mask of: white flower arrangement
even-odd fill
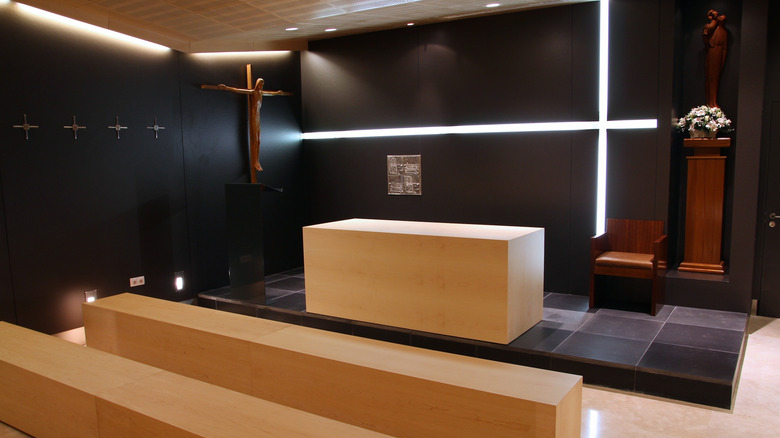
[[[681,131],[707,131],[712,132],[723,131],[727,131],[731,129],[731,120],[727,118],[722,110],[717,107],[710,107],[706,105],[696,107],[692,108],[690,112],[685,116],[680,118],[676,125],[677,129]]]

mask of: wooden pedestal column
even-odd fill
[[[731,141],[728,137],[716,139],[684,139],[684,147],[693,149],[693,155],[688,157],[687,197],[684,260],[679,267],[679,271],[720,274],[725,274],[725,266],[721,258],[725,167],[726,157],[720,154],[720,148],[729,147]]]

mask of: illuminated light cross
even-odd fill
[[[63,128],[72,130],[74,135],[74,139],[77,139],[77,133],[79,129],[86,129],[86,126],[81,126],[77,124],[75,115],[73,115],[73,121],[72,125],[64,125]]]
[[[541,132],[594,130],[598,131],[596,215],[596,234],[604,233],[606,217],[607,129],[657,129],[657,119],[624,120],[608,120],[608,72],[609,56],[608,52],[609,40],[609,0],[600,0],[599,49],[599,117],[597,121],[552,122],[478,125],[442,126],[401,128],[319,132],[301,133],[301,139],[308,140],[345,138],[358,138],[396,136],[411,136],[452,134]]]
[[[117,139],[121,138],[120,137],[120,131],[128,129],[129,128],[125,126],[121,126],[119,122],[118,116],[116,116],[115,121],[115,125],[109,125],[108,128],[110,129],[114,129],[116,132]]]
[[[28,123],[26,114],[24,114],[23,117],[23,124],[19,125],[12,125],[13,128],[20,128],[24,130],[25,132],[25,139],[29,141],[29,130],[33,128],[39,128],[39,126],[35,125],[31,125]]]
[[[163,130],[166,128],[162,126],[159,126],[157,122],[157,118],[155,116],[154,121],[154,125],[152,126],[148,126],[147,129],[151,129],[154,130],[155,137],[157,140],[158,136],[158,132],[159,130]]]

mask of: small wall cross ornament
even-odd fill
[[[74,135],[74,139],[77,139],[77,133],[79,129],[86,129],[86,126],[81,126],[77,124],[75,115],[73,115],[73,121],[72,125],[64,125],[63,128],[72,130]]]
[[[155,137],[156,139],[159,138],[158,135],[159,130],[163,130],[166,128],[158,125],[157,119],[158,118],[154,117],[154,125],[152,126],[147,126],[147,129],[151,129],[154,130]]]
[[[39,128],[39,126],[37,125],[31,125],[28,123],[26,114],[24,114],[23,117],[23,124],[19,125],[12,125],[14,129],[15,128],[20,128],[24,130],[25,132],[25,139],[29,141],[29,130],[33,128]]]
[[[114,129],[116,132],[116,138],[119,139],[120,137],[120,131],[128,129],[128,127],[120,125],[118,115],[115,118],[115,125],[109,125],[108,128],[110,129]]]

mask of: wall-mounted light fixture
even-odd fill
[[[184,271],[179,271],[175,272],[175,280],[174,282],[176,291],[182,291],[184,288]]]
[[[97,298],[97,291],[96,289],[94,290],[89,290],[84,292],[85,294],[85,301],[88,303],[94,302]]]

